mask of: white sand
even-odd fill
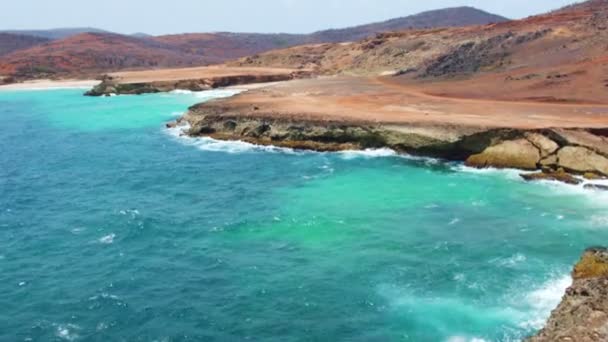
[[[87,89],[91,88],[100,83],[100,81],[94,80],[34,80],[32,81],[26,81],[22,83],[17,83],[5,85],[0,85],[0,91],[5,90],[36,90],[51,89],[74,88],[78,88]]]

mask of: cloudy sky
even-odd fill
[[[483,0],[284,0],[166,0],[159,1],[143,0],[112,0],[94,1],[72,0],[8,0],[3,2],[0,14],[0,29],[43,29],[57,27],[71,27],[82,26],[95,27],[123,33],[144,32],[154,34],[185,32],[207,32],[222,31],[245,32],[277,32],[304,33],[324,29],[350,26],[414,14],[422,11],[447,7],[464,6],[473,6],[494,13],[513,18],[520,18],[554,9],[575,2],[575,0],[509,0],[505,1]]]

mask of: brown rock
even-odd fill
[[[588,180],[597,180],[604,179],[606,178],[602,176],[592,172],[588,172],[584,174],[583,173],[583,177]]]
[[[567,291],[560,305],[553,312],[545,328],[527,341],[532,342],[547,342],[562,341],[593,342],[608,341],[608,250],[604,248],[592,248],[587,250],[573,272],[573,285]]]
[[[535,133],[526,133],[526,139],[539,149],[542,157],[544,158],[551,155],[556,152],[559,148],[558,144],[552,140],[541,134]]]
[[[545,158],[540,161],[541,166],[547,166],[552,167],[557,166],[558,162],[557,155],[551,155]]]
[[[481,167],[516,168],[530,170],[535,170],[540,160],[540,152],[531,142],[525,139],[519,139],[517,140],[510,140],[501,142],[487,148],[481,153],[471,156],[465,161],[468,166]]]
[[[605,157],[584,147],[567,146],[558,151],[559,166],[571,171],[582,173],[586,173],[590,172],[597,173],[601,175],[608,175],[608,159]]]
[[[582,180],[576,178],[562,169],[553,172],[549,171],[529,174],[521,174],[521,177],[527,181],[538,181],[543,180],[558,181],[563,182],[568,184],[577,185],[582,183]]]
[[[608,185],[596,184],[586,184],[584,187],[585,189],[592,190],[608,191]]]

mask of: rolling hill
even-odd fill
[[[315,69],[318,74],[378,75],[394,73],[393,81],[405,84],[413,84],[429,93],[445,96],[561,102],[608,100],[608,4],[608,0],[592,0],[545,14],[514,21],[477,26],[427,29],[385,33],[357,42],[345,44],[313,44],[272,51],[244,58],[229,65]]]
[[[25,49],[48,42],[49,39],[19,34],[0,33],[0,56],[8,54],[12,52]]]
[[[107,31],[95,28],[87,27],[83,27],[81,28],[60,28],[44,30],[10,30],[2,31],[2,33],[25,35],[43,38],[50,40],[55,40],[62,39],[81,34],[86,33],[110,33]]]
[[[448,27],[506,21],[505,18],[468,7],[462,7],[426,12],[411,16],[378,23],[337,30],[322,31],[310,34],[265,34],[243,33],[195,33],[152,37],[140,35],[136,36],[120,35],[88,28],[78,29],[64,29],[45,31],[26,31],[30,34],[41,35],[55,40],[28,48],[15,51],[0,58],[0,75],[7,76],[19,80],[46,77],[89,77],[101,73],[129,69],[160,68],[215,64],[272,50],[306,44],[357,40],[386,31],[431,27]],[[63,36],[68,38],[56,39]]]

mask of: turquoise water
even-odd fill
[[[192,104],[217,96],[229,96],[230,92],[85,98],[80,90],[0,92],[0,195],[0,341],[515,341],[539,329],[570,283],[568,272],[585,247],[604,243],[608,237],[607,196],[557,184],[524,184],[513,171],[476,171],[438,161],[397,157],[386,151],[328,154],[256,148],[246,144],[181,138],[162,126]]]

